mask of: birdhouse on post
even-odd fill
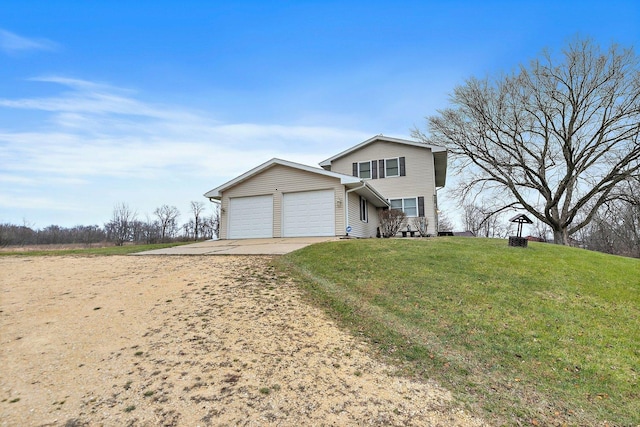
[[[527,247],[528,243],[527,239],[522,237],[522,230],[523,224],[531,224],[534,222],[524,214],[520,214],[510,219],[510,222],[518,223],[517,236],[509,236],[509,246],[520,247]]]

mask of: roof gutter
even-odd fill
[[[359,187],[356,187],[349,190],[346,190],[345,195],[345,208],[346,222],[346,236],[349,236],[350,227],[349,222],[349,199],[348,201],[349,193],[351,192],[362,189],[362,188],[366,187],[366,183],[362,180],[361,181],[359,181],[363,184]]]

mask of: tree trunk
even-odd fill
[[[556,230],[554,230],[554,244],[564,245],[569,246],[570,244],[568,233],[566,228],[562,229]]]

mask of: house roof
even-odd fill
[[[381,135],[377,135],[338,154],[319,163],[320,167],[330,167],[332,161],[336,160],[364,147],[377,141],[381,141],[394,143],[412,146],[429,149],[432,151],[434,157],[435,177],[435,183],[437,187],[444,187],[446,182],[447,160],[447,149],[443,147],[437,146],[415,141],[389,137]]]
[[[349,189],[355,189],[356,193],[366,198],[377,207],[388,207],[389,205],[385,198],[378,192],[364,181],[359,178],[322,169],[298,163],[276,158],[272,159],[217,187],[205,193],[204,196],[210,199],[220,200],[222,196],[222,192],[274,166],[280,165],[338,179],[339,179],[341,184],[345,185]]]

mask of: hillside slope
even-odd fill
[[[279,263],[299,279],[310,298],[322,305],[345,326],[377,343],[381,353],[398,361],[404,374],[434,379],[453,390],[461,401],[495,423],[554,425],[640,425],[640,385],[638,379],[640,367],[640,260],[618,257],[572,248],[533,243],[527,248],[509,248],[505,240],[485,239],[438,238],[434,239],[377,239],[333,242],[311,246],[283,257]]]

